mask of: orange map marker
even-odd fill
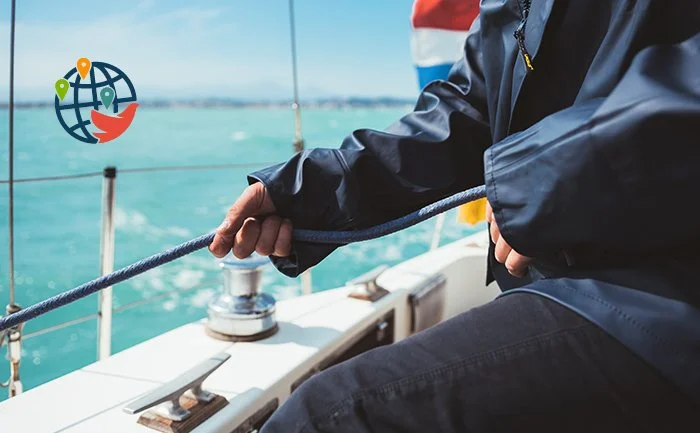
[[[87,75],[91,68],[91,63],[89,59],[85,58],[79,58],[76,65],[78,71],[80,75],[83,80],[87,77]]]

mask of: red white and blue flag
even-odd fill
[[[438,79],[446,79],[449,71],[453,64],[462,56],[464,43],[467,32],[479,12],[479,0],[415,0],[411,20],[413,29],[411,43],[412,58],[417,70],[419,85],[421,89],[429,82]]]
[[[479,0],[415,0],[412,13],[412,34],[411,45],[413,61],[417,69],[419,87],[422,88],[431,81],[448,78],[448,74],[453,64],[461,58],[468,29],[479,14]],[[485,220],[486,199],[483,198],[458,207],[458,221],[473,225]]]

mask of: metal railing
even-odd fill
[[[445,219],[445,213],[438,215],[435,219],[435,225],[431,242],[429,250],[434,250],[438,248],[440,243],[442,233]]]
[[[11,10],[10,37],[9,87],[8,146],[8,253],[9,301],[5,311],[9,315],[21,309],[15,301],[14,242],[14,191],[13,187],[14,173],[14,68],[16,1],[12,0],[10,6]],[[10,376],[7,382],[0,385],[8,388],[9,398],[14,397],[22,392],[22,384],[20,380],[19,371],[21,359],[21,326],[15,326],[0,335],[0,346],[6,337],[8,341],[7,357],[10,363]]]
[[[90,172],[74,174],[13,179],[13,183],[51,182],[102,176],[102,186],[101,209],[102,217],[100,243],[100,274],[105,275],[112,272],[114,267],[115,241],[115,227],[114,220],[116,201],[117,173],[138,173],[153,172],[255,168],[274,164],[272,163],[250,163],[149,167],[118,169],[114,167],[106,167],[102,172]],[[101,291],[98,296],[97,312],[66,321],[22,335],[21,328],[15,332],[7,332],[8,350],[19,345],[20,340],[27,340],[95,319],[97,320],[97,359],[101,360],[111,356],[112,322],[112,315],[197,289],[199,286],[194,286],[169,290],[165,292],[143,298],[115,308],[113,304],[113,295],[111,286]],[[300,275],[301,291],[303,295],[312,294],[312,275],[310,269]],[[15,348],[8,357],[11,367],[11,376],[19,378],[19,349]],[[444,219],[437,218],[430,249],[437,248]],[[10,390],[12,396],[21,392],[21,381],[7,381],[14,384],[15,388]],[[9,180],[0,180],[0,185],[9,183]],[[4,336],[0,334],[0,347]]]
[[[116,200],[117,173],[134,173],[157,172],[256,168],[272,165],[272,161],[258,163],[239,163],[204,165],[192,165],[128,168],[119,170],[115,167],[105,167],[104,171],[51,176],[20,178],[12,180],[16,183],[51,182],[87,178],[102,177],[102,203],[101,208],[102,218],[100,242],[100,274],[105,275],[113,272],[114,262],[115,230],[114,219]],[[97,319],[97,359],[101,360],[111,356],[111,339],[112,315],[196,289],[198,287],[189,287],[172,290],[137,300],[118,307],[113,307],[113,296],[111,287],[99,292],[97,311],[93,313],[69,320],[22,335],[22,339],[27,340],[72,326],[80,324],[93,319]],[[310,269],[300,275],[301,293],[305,295],[312,293],[312,275]],[[445,215],[440,215],[436,220],[436,225],[431,244],[430,249],[435,249],[438,245]],[[0,185],[9,183],[9,180],[0,180]]]
[[[103,176],[102,201],[102,224],[100,245],[100,271],[102,276],[113,271],[115,234],[114,229],[114,210],[116,198],[116,168],[108,167],[102,172],[94,172],[33,178],[15,179],[13,171],[14,103],[15,14],[16,2],[11,0],[10,52],[9,73],[9,157],[8,161],[9,175],[7,180],[0,180],[0,184],[7,184],[9,193],[9,267],[10,297],[7,309],[7,315],[22,308],[15,304],[14,251],[13,187],[15,183],[55,181]],[[111,354],[111,330],[112,314],[147,303],[163,297],[159,296],[149,297],[115,309],[112,302],[112,288],[110,287],[99,292],[98,308],[96,313],[68,321],[24,335],[22,335],[22,324],[0,334],[0,347],[7,337],[8,345],[8,358],[11,364],[11,377],[7,383],[0,383],[0,387],[9,387],[10,398],[22,392],[22,385],[19,379],[19,366],[21,358],[21,339],[35,337],[96,318],[98,323],[98,344],[97,357],[102,360]],[[299,100],[294,9],[294,0],[289,0],[289,15],[294,97],[292,106],[295,116],[295,134],[293,144],[296,153],[304,149],[304,141],[302,136],[300,104]],[[218,165],[154,167],[123,169],[122,173],[148,172],[182,170],[207,170],[237,168],[259,166],[264,164],[216,164]],[[312,293],[311,280],[311,271],[308,270],[301,275],[302,293],[307,294]],[[166,295],[172,295],[172,291]]]
[[[203,165],[194,165],[143,167],[119,169],[115,167],[105,167],[102,171],[50,176],[20,178],[14,179],[12,183],[50,182],[98,177],[102,177],[102,204],[101,208],[102,218],[100,242],[100,274],[104,275],[113,272],[115,236],[114,214],[116,202],[116,193],[117,173],[132,173],[234,169],[246,169],[272,165],[274,162],[260,162],[258,163],[238,163]],[[171,290],[152,296],[146,297],[115,308],[113,306],[113,296],[111,287],[99,292],[97,312],[63,322],[22,335],[22,339],[27,340],[85,322],[97,318],[97,359],[104,359],[111,355],[111,335],[112,315],[167,298],[174,295],[194,290],[196,286]],[[311,269],[300,275],[301,292],[304,296],[313,292]],[[436,217],[436,224],[429,250],[437,248],[443,226],[444,214]],[[9,183],[9,180],[0,179],[0,185]],[[0,347],[2,339],[0,335]]]
[[[20,341],[34,338],[95,319],[97,319],[97,359],[101,360],[111,356],[112,322],[112,315],[135,308],[182,293],[195,290],[197,286],[173,289],[172,290],[137,300],[115,308],[113,304],[113,295],[111,286],[101,291],[98,296],[97,312],[66,321],[38,330],[23,334],[21,326],[9,331],[4,335],[0,335],[0,347],[5,339],[8,344],[8,358],[11,370],[11,379],[6,383],[0,383],[1,386],[10,388],[10,398],[22,392],[19,376],[19,347]],[[105,275],[113,272],[114,264],[115,226],[114,221],[116,198],[117,173],[138,173],[153,172],[257,168],[272,165],[272,162],[240,163],[205,165],[192,165],[128,168],[119,170],[115,167],[106,167],[103,171],[61,175],[12,179],[12,183],[51,182],[102,176],[102,188],[101,209],[102,217],[100,241],[100,274]],[[310,270],[301,275],[302,294],[312,293]],[[10,180],[0,180],[0,184],[10,184]]]
[[[114,271],[115,233],[114,219],[117,167],[105,167],[104,172],[102,194],[102,213],[100,255],[100,274],[104,276]],[[98,318],[98,338],[97,343],[99,360],[105,359],[111,355],[112,302],[113,301],[112,286],[102,289],[98,294],[98,308],[97,312]]]

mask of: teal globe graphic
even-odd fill
[[[91,114],[92,110],[111,115],[119,114],[128,104],[137,100],[133,84],[122,70],[112,65],[102,62],[94,61],[91,65],[89,72],[83,80],[75,67],[63,76],[69,82],[70,88],[62,99],[55,95],[55,109],[58,120],[65,131],[73,137],[85,143],[98,143],[98,138],[93,134],[96,130],[91,121]],[[114,97],[107,107],[99,97],[104,88],[112,88]]]

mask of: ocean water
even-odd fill
[[[236,163],[274,163],[290,158],[293,123],[292,111],[280,109],[216,109],[196,108],[170,109],[141,107],[131,128],[115,142],[89,145],[70,138],[60,127],[51,108],[15,111],[15,178],[20,178],[100,171],[111,164],[121,169],[158,166]],[[63,181],[15,184],[15,249],[17,302],[25,307],[99,276],[99,253],[101,176]],[[117,179],[116,202],[116,269],[217,227],[231,203],[246,186],[245,175],[253,169],[228,169],[224,170],[121,173]],[[113,315],[113,352],[118,352],[161,333],[205,316],[208,299],[220,288],[220,272],[214,259],[204,250],[114,286],[114,308],[175,290],[187,290]],[[392,236],[340,248],[313,270],[314,292],[339,286],[347,280],[383,263],[394,264],[427,251],[435,220],[430,220]],[[96,319],[23,341],[21,376],[27,390],[96,360]],[[400,109],[304,110],[302,116],[307,147],[336,147],[351,130],[363,127],[383,129],[406,112]],[[27,323],[24,331],[31,332],[97,312],[97,295],[93,295]],[[7,185],[0,185],[0,300],[3,310],[8,301],[8,246]],[[264,273],[263,289],[281,300],[300,295],[300,280],[284,277],[269,266]],[[448,213],[441,243],[455,240],[477,229],[456,223],[455,211]],[[7,110],[0,111],[0,179],[7,179]],[[5,380],[9,371],[5,361],[0,361],[0,381]],[[0,390],[0,401],[6,394]]]

